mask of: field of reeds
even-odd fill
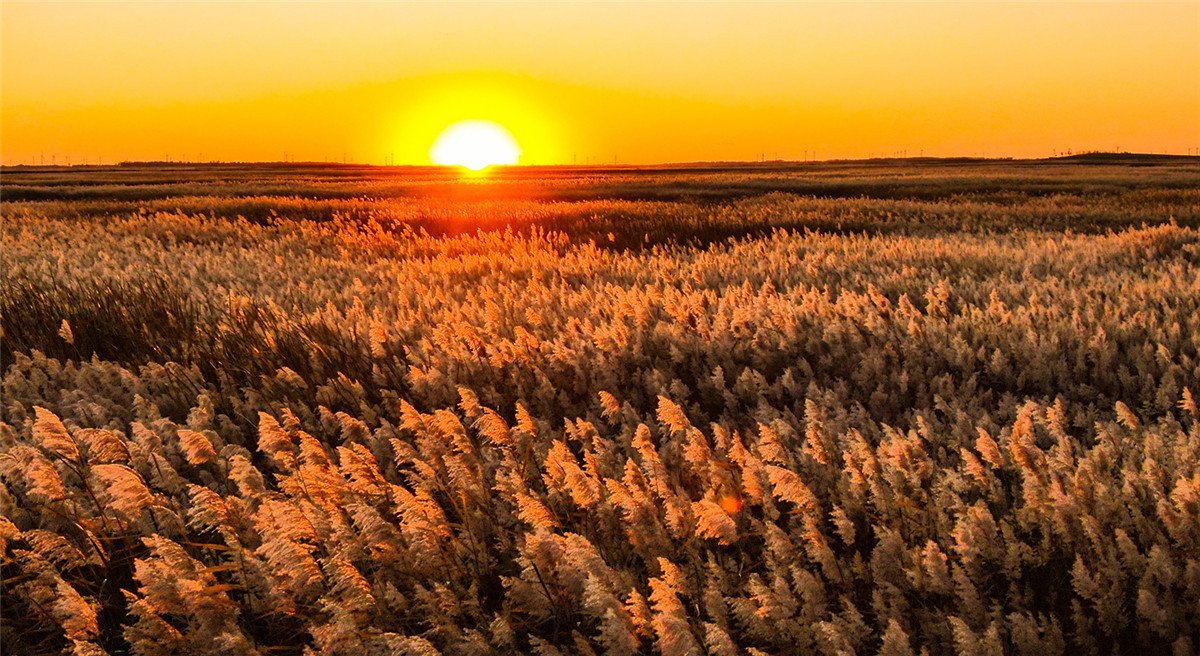
[[[4,170],[2,201],[1,645],[10,654],[831,654],[1200,654],[1200,164],[1188,159],[1043,162],[923,161],[658,169],[516,169],[463,180],[446,171],[316,166],[144,166]]]

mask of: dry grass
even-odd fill
[[[1104,170],[1112,190],[1049,168],[1021,177],[1009,166],[1016,194],[999,190],[935,197],[945,179],[927,176],[903,183],[928,188],[909,197],[822,198],[781,193],[722,200],[565,199],[592,181],[537,181],[553,199],[356,198],[361,181],[346,180],[347,200],[193,195],[148,203],[111,200],[6,203],[3,231],[3,438],[4,645],[15,652],[156,653],[685,653],[1106,653],[1116,651],[1195,653],[1200,614],[1200,425],[1194,396],[1200,380],[1200,237],[1196,191],[1173,186],[1192,171]],[[659,190],[744,185],[741,175],[673,172]],[[1049,176],[1057,190],[1044,196],[1027,192]]]

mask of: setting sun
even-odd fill
[[[490,121],[476,120],[466,120],[453,124],[440,133],[430,150],[430,158],[433,163],[441,165],[457,165],[476,171],[492,165],[509,165],[518,163],[521,153],[521,149],[509,131],[499,124]]]

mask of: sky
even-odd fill
[[[440,131],[460,119],[490,120],[505,126],[521,144],[523,164],[648,163],[693,161],[933,156],[1043,157],[1067,151],[1200,152],[1200,2],[1004,2],[590,3],[210,2],[60,3],[0,2],[0,159],[5,163],[112,163],[125,160],[322,161],[429,164],[429,148]]]

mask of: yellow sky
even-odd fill
[[[736,4],[508,3],[490,4],[263,2],[20,3],[0,3],[0,155],[5,163],[128,159],[339,160],[425,164],[436,133],[455,120],[474,118],[500,122],[521,142],[523,163],[648,162],[820,157],[861,157],[885,154],[1044,156],[1066,149],[1187,153],[1200,145],[1200,2],[1152,3],[806,3]]]

